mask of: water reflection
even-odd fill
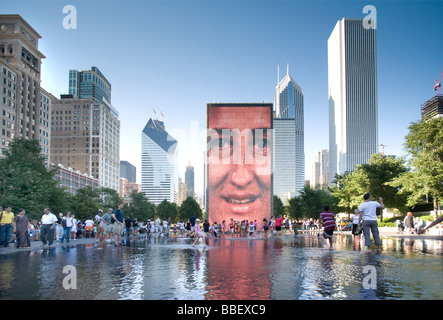
[[[207,247],[200,245],[193,247],[190,239],[159,237],[129,239],[123,247],[108,246],[100,250],[93,245],[75,245],[39,250],[32,250],[0,255],[0,299],[105,299],[109,300],[124,299],[232,300],[259,299],[349,299],[443,299],[442,260],[442,241],[423,239],[418,240],[387,238],[383,239],[383,254],[365,252],[360,239],[340,234],[334,238],[334,251],[327,250],[328,245],[315,234],[265,239],[261,238],[251,239],[209,238]],[[77,288],[68,290],[63,285],[63,280],[67,275],[62,271],[67,264],[76,267]],[[375,288],[365,288],[364,283],[366,275],[363,271],[364,266],[371,266],[375,272]]]

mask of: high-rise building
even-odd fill
[[[179,205],[180,206],[186,199],[187,198],[186,193],[186,185],[181,178],[179,178],[178,187],[178,196],[177,205]]]
[[[58,99],[55,96],[45,90],[45,89],[41,88],[40,97],[39,127],[39,141],[41,148],[41,153],[49,166],[50,154],[51,127],[51,122],[50,117],[52,109],[52,102]]]
[[[328,40],[328,69],[329,103],[329,140],[330,162],[329,170],[330,182],[334,181],[335,174],[342,174],[347,171],[351,172],[356,165],[366,163],[370,158],[372,154],[377,152],[378,148],[377,62],[376,57],[376,29],[364,26],[363,19],[344,18],[338,21]]]
[[[7,148],[15,136],[16,116],[16,97],[17,75],[13,68],[3,61],[3,59],[0,59],[1,75],[0,80],[1,78],[0,105],[1,105],[0,116],[1,121],[0,125],[1,133],[1,151],[0,156],[5,154]]]
[[[329,150],[320,150],[315,155],[315,160],[312,166],[312,177],[310,183],[311,187],[319,186],[324,187],[329,186]]]
[[[121,178],[125,178],[128,182],[136,182],[136,167],[127,161],[120,161],[120,176]]]
[[[430,119],[436,117],[443,117],[443,95],[437,95],[423,103],[421,107],[421,116],[422,120],[425,120]]]
[[[59,164],[94,177],[99,180],[100,186],[107,187],[119,191],[120,181],[120,161],[119,157],[120,135],[120,123],[117,112],[113,106],[105,102],[99,103],[90,99],[75,99],[70,95],[62,95],[63,98],[52,102],[51,121],[52,130],[51,135],[51,163]]]
[[[2,86],[0,105],[1,129],[1,148],[3,153],[14,137],[40,140],[42,150],[46,150],[47,146],[46,142],[42,142],[43,135],[42,131],[48,132],[48,127],[44,126],[40,126],[41,115],[40,96],[41,90],[40,86],[41,78],[41,60],[46,57],[38,50],[38,41],[42,37],[19,15],[0,15],[0,62]],[[45,140],[50,137],[45,135]],[[46,152],[42,153],[47,156]]]
[[[159,204],[164,200],[177,203],[178,197],[178,159],[177,146],[178,142],[165,130],[164,122],[150,118],[142,132],[141,178],[141,190],[147,197],[149,201],[155,204]]]
[[[82,71],[74,70],[69,70],[69,94],[72,94],[74,98],[79,99],[91,99],[96,102],[101,103],[105,99],[109,103],[111,103],[111,85],[110,83],[97,67],[92,67],[91,70]]]
[[[289,74],[289,66],[286,75],[278,83],[275,90],[275,106],[273,123],[274,133],[274,158],[273,183],[274,195],[279,196],[284,203],[289,198],[296,196],[303,187],[305,180],[304,130],[304,102],[302,90]]]
[[[134,182],[129,182],[126,178],[120,177],[120,188],[119,195],[124,201],[124,203],[131,203],[132,201],[131,194],[134,192],[138,193],[141,192],[141,185]]]
[[[186,197],[193,197],[195,196],[194,185],[194,168],[189,162],[189,164],[186,168],[185,175],[186,193]]]

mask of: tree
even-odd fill
[[[141,221],[146,221],[149,219],[154,219],[156,212],[156,206],[152,203],[148,201],[148,200],[144,193],[133,191],[130,196],[132,198],[132,202],[129,205],[125,210],[128,215],[134,218],[135,217]]]
[[[188,196],[186,199],[181,205],[179,211],[179,218],[184,221],[186,221],[192,217],[192,216],[196,216],[198,218],[202,218],[202,211],[199,205],[196,200],[192,197]]]
[[[273,215],[274,217],[278,217],[282,216],[285,212],[284,204],[283,203],[279,196],[274,195],[273,198]]]
[[[334,200],[331,194],[327,191],[323,190],[319,185],[314,188],[309,187],[311,186],[305,185],[300,192],[301,204],[304,217],[313,218],[318,218],[321,211],[323,211],[323,206],[328,205],[332,209],[334,204]]]
[[[429,195],[433,198],[434,204],[434,212],[436,217],[438,210],[438,201],[443,199],[443,135],[443,118],[434,118],[424,121],[413,122],[409,127],[409,132],[405,139],[405,148],[409,155],[409,164],[411,168],[410,172],[406,172],[393,181],[392,185],[401,188],[401,193],[408,193],[407,198],[407,205],[414,206],[420,202],[425,196]]]
[[[391,208],[397,208],[402,210],[406,210],[406,194],[399,193],[399,188],[393,186],[389,183],[408,171],[408,169],[405,165],[403,158],[395,158],[384,156],[380,154],[373,154],[370,159],[366,164],[362,164],[360,168],[366,175],[369,181],[369,191],[375,200],[377,200],[379,196],[383,198],[385,206]]]
[[[94,217],[100,208],[100,190],[87,186],[88,187],[79,188],[74,196],[72,197],[71,208],[77,219],[84,220],[91,217],[92,218]]]
[[[295,196],[297,197],[290,198],[285,206],[285,211],[288,216],[292,219],[299,219],[303,217],[302,206],[302,201],[300,196]]]
[[[395,187],[390,184],[392,180],[397,178],[408,171],[402,158],[395,158],[384,156],[380,154],[373,154],[367,163],[356,166],[354,171],[338,177],[338,182],[337,186],[333,188],[333,194],[338,200],[339,205],[345,212],[350,213],[363,202],[363,195],[368,192],[372,195],[373,199],[376,200],[381,196],[384,200],[385,207],[396,208],[403,210],[406,208],[406,195],[399,192],[399,188]]]
[[[20,208],[24,208],[29,217],[35,219],[39,219],[43,213],[44,207],[49,207],[55,212],[65,208],[67,195],[63,188],[60,187],[60,183],[53,178],[57,171],[55,168],[46,168],[45,162],[41,154],[41,150],[37,140],[29,140],[20,138],[16,138],[10,143],[9,147],[6,151],[4,157],[0,159],[0,200],[3,205],[11,205],[14,211]]]
[[[107,208],[112,208],[114,209],[118,207],[118,204],[122,202],[122,200],[119,195],[117,191],[113,189],[105,187],[101,187],[100,189],[99,187],[100,199],[100,204],[103,208],[105,212]]]
[[[177,215],[177,207],[175,203],[172,203],[165,199],[157,206],[157,216],[162,219],[166,219],[170,218],[174,221],[176,219]]]
[[[353,209],[357,208],[361,202],[362,196],[364,193],[368,192],[369,184],[367,178],[362,171],[355,171],[351,173],[346,171],[343,175],[336,175],[336,181],[335,186],[331,188],[333,197],[336,199],[339,210],[349,214],[354,211]]]

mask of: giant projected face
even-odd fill
[[[207,187],[208,193],[208,219],[211,224],[215,222],[220,223],[225,220],[227,225],[230,220],[239,221],[247,220],[252,221],[256,220],[261,224],[264,218],[269,219],[271,215],[272,180],[271,175],[272,139],[271,135],[272,123],[272,104],[237,104],[233,105],[221,104],[208,104],[208,183]]]

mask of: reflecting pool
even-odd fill
[[[324,239],[315,234],[299,235],[288,235],[268,238],[208,238],[206,247],[201,242],[193,248],[191,239],[166,237],[132,238],[122,247],[109,246],[99,250],[94,244],[63,246],[46,249],[36,249],[0,255],[0,299],[88,299],[205,300],[269,300],[299,299],[304,300],[333,300],[414,299],[443,299],[443,240],[383,238],[383,252],[379,254],[361,249],[359,242],[355,243],[350,235],[334,235],[334,250],[328,250]]]

